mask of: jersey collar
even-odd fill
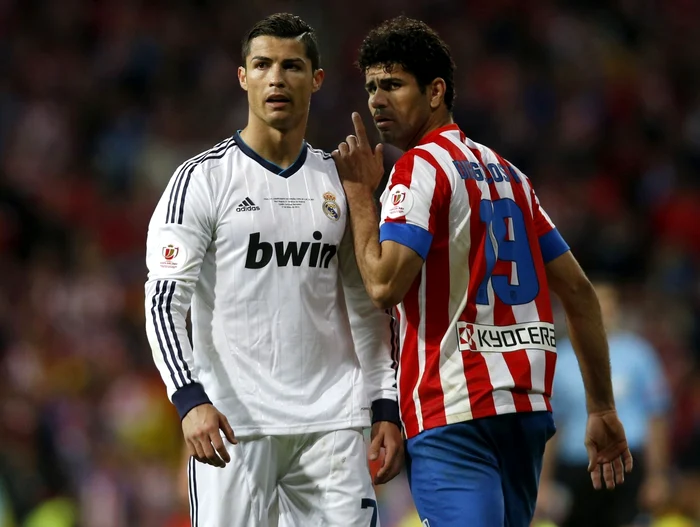
[[[234,134],[234,140],[239,147],[242,153],[249,157],[259,164],[267,170],[275,174],[284,178],[288,178],[298,171],[304,165],[307,155],[307,143],[304,141],[300,152],[293,164],[286,168],[283,168],[265,159],[247,145],[240,136],[240,130]]]
[[[461,131],[456,123],[452,123],[447,125],[437,128],[429,132],[420,139],[416,146],[424,145],[430,143],[434,142],[439,136],[445,132],[452,131],[456,131],[462,134]]]

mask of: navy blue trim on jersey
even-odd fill
[[[332,154],[324,151],[320,149],[313,148],[312,146],[307,143],[306,145],[309,150],[313,153],[320,154],[324,160],[327,160],[332,158]]]
[[[195,157],[184,163],[175,177],[171,190],[168,205],[166,212],[166,224],[171,223],[183,224],[184,208],[186,195],[193,171],[197,166],[206,161],[216,159],[221,159],[231,147],[236,144],[234,137],[231,137],[216,145],[211,149]]]
[[[199,518],[198,509],[198,493],[197,488],[196,469],[196,465],[198,461],[194,460],[192,470],[193,491],[194,499],[194,523],[192,527],[199,527],[198,516]]]
[[[167,346],[173,367],[177,372],[181,381],[179,385],[175,383],[175,388],[188,384],[183,373],[183,369],[178,362],[173,344],[173,340],[179,346],[178,338],[173,326],[172,335],[168,330],[168,326],[166,326],[165,313],[170,312],[170,308],[175,285],[172,281],[172,291],[168,293],[168,297],[164,304],[166,292],[169,286],[168,281],[164,281],[162,285],[161,293],[159,297],[158,306],[159,317],[163,334],[163,339]],[[189,369],[183,359],[182,364],[185,370]],[[165,349],[161,344],[161,350],[165,356]],[[182,360],[182,353],[180,357]]]
[[[196,460],[194,460],[192,470],[193,491],[194,499],[194,522],[193,527],[199,527],[198,516],[199,518],[198,509],[198,496],[196,474]]]
[[[188,489],[190,512],[190,522],[191,526],[195,526],[194,494],[193,496],[193,467],[194,459],[191,455],[188,461],[187,471],[188,477]]]
[[[156,284],[156,289],[154,295],[153,293],[151,312],[152,320],[161,352],[165,363],[170,373],[174,385],[177,389],[178,385],[177,379],[175,372],[168,359],[168,354],[163,343],[160,330],[159,331],[158,317],[156,313],[156,305],[162,305],[166,287],[160,280]]]
[[[213,148],[194,157],[183,164],[175,177],[170,193],[168,204],[166,211],[166,219],[165,223],[174,223],[175,219],[176,205],[173,204],[177,202],[177,197],[180,192],[180,188],[182,184],[182,179],[187,170],[194,164],[199,162],[210,153],[216,151],[218,152],[221,147],[230,140],[230,138],[217,144]]]
[[[248,146],[242,139],[239,132],[234,135],[234,139],[238,145],[242,153],[249,157],[259,164],[267,170],[275,174],[284,178],[288,178],[298,171],[305,163],[308,151],[306,142],[303,143],[301,150],[297,158],[292,165],[286,168],[283,168],[265,159]]]
[[[546,264],[570,250],[570,248],[557,229],[555,228],[550,231],[539,238],[539,243],[544,263]]]
[[[191,527],[199,527],[198,520],[198,501],[196,475],[196,464],[197,462],[194,457],[190,457],[188,475],[188,488],[190,504],[190,511]]]
[[[174,385],[176,389],[193,382],[192,374],[185,360],[181,344],[177,334],[172,313],[172,306],[176,285],[176,281],[159,280],[156,284],[156,288],[152,300],[151,314],[153,323],[160,349]]]
[[[399,408],[396,400],[388,399],[378,399],[372,402],[371,407],[372,415],[371,420],[372,424],[383,421],[391,422],[400,427]]]
[[[212,404],[203,387],[200,383],[195,382],[193,383],[187,384],[175,391],[172,397],[172,401],[175,406],[179,416],[182,420],[189,411],[197,406],[204,404]]]
[[[390,317],[391,349],[391,358],[392,362],[391,366],[394,371],[394,382],[393,387],[397,389],[397,373],[399,362],[400,353],[399,352],[400,348],[399,337],[399,330],[396,317],[393,314],[393,308],[385,310],[386,314]]]
[[[172,313],[172,300],[174,296],[176,285],[175,281],[171,281],[170,289],[166,303],[166,313],[167,315],[171,333],[177,349],[179,359],[187,376],[187,381],[183,381],[183,385],[186,382],[193,382],[192,374],[184,358],[183,350],[182,349],[179,338],[177,338],[177,334]]]
[[[426,260],[432,241],[433,237],[429,232],[421,227],[415,225],[403,223],[384,223],[380,229],[380,236],[379,241],[380,243],[386,240],[393,241],[412,249],[425,260]]]

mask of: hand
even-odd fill
[[[187,413],[182,421],[182,429],[188,452],[192,456],[198,461],[217,467],[223,467],[231,460],[222,439],[219,430],[223,431],[228,441],[234,445],[238,443],[231,427],[226,417],[211,404],[203,404],[193,408]]]
[[[585,445],[588,453],[589,461],[588,469],[594,488],[598,490],[602,488],[601,473],[601,467],[606,488],[613,489],[615,485],[624,483],[624,472],[630,473],[633,467],[633,460],[627,442],[623,426],[619,419],[615,410],[610,410],[589,414],[586,430]]]
[[[404,458],[404,446],[402,434],[398,426],[391,422],[385,421],[381,421],[373,424],[371,432],[371,444],[369,450],[369,458],[370,462],[377,462],[381,465],[373,479],[373,483],[377,485],[386,483],[400,473]],[[382,448],[384,451],[384,456],[380,459],[380,455]]]
[[[344,142],[340,143],[337,150],[333,151],[332,156],[336,164],[340,178],[346,190],[350,187],[357,186],[364,187],[373,193],[378,186],[384,173],[383,158],[383,144],[378,144],[373,150],[369,144],[364,124],[358,112],[352,112],[352,118],[356,135],[349,135]]]

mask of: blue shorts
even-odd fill
[[[407,441],[406,455],[408,480],[417,510],[424,525],[431,527],[529,527],[534,511],[545,445],[556,429],[550,412],[531,412],[533,413],[506,414],[447,425],[425,431]]]

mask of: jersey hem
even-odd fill
[[[321,432],[326,432],[345,429],[358,428],[366,428],[370,427],[370,418],[361,418],[339,421],[329,421],[318,423],[302,424],[298,424],[279,426],[236,426],[235,420],[227,416],[236,436],[245,437],[245,436],[272,435],[292,435]]]
[[[515,413],[528,413],[545,411],[551,413],[551,409],[547,407],[540,408],[539,406],[531,409],[518,412],[512,404],[494,407],[498,410],[494,413],[477,417],[474,417],[472,411],[449,414],[444,416],[437,416],[424,420],[422,427],[418,426],[418,432],[414,434],[407,434],[405,439],[409,439],[418,435],[422,432],[431,429],[458,423],[463,422],[490,417],[495,417],[499,415],[505,415]],[[404,430],[409,429],[404,421],[403,426]],[[545,400],[549,399],[545,395]]]

